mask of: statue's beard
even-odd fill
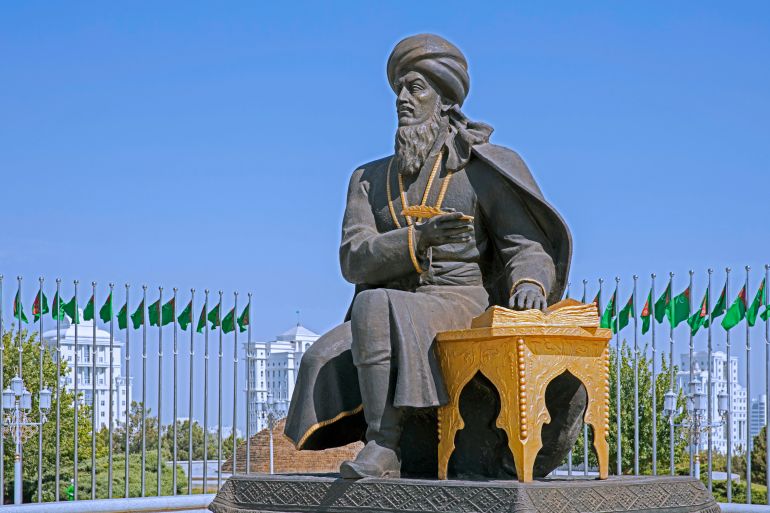
[[[441,129],[440,104],[437,104],[435,111],[429,119],[419,125],[398,126],[395,142],[395,153],[398,172],[404,175],[414,175],[419,173],[435,142]]]

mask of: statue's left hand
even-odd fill
[[[509,300],[509,307],[516,310],[538,309],[545,312],[547,306],[547,302],[540,287],[531,283],[523,283],[518,285]]]

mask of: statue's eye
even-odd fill
[[[424,88],[422,84],[418,82],[411,83],[410,90],[412,93],[416,93],[423,90]]]

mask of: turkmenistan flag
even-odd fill
[[[600,325],[601,328],[608,328],[612,327],[612,321],[615,317],[617,312],[616,313],[617,286],[614,292],[609,301],[601,318]]]
[[[677,327],[682,322],[687,320],[690,315],[690,289],[689,285],[681,294],[677,295],[669,305],[669,307],[666,311],[666,315],[672,327]]]
[[[668,307],[671,302],[672,290],[672,284],[670,280],[666,288],[663,293],[656,302],[654,309],[655,315],[655,319],[658,323],[662,323],[667,313]]]
[[[769,320],[770,316],[770,304],[767,304],[764,311],[763,312],[760,316],[762,320],[767,321]]]
[[[220,313],[221,301],[209,312],[207,318],[211,323],[211,330],[219,326],[220,326]]]
[[[20,295],[20,286],[16,294],[13,306],[13,315],[14,319],[18,319],[20,323],[28,323],[28,319],[24,313]]]
[[[180,314],[177,319],[179,325],[184,332],[189,324],[190,325],[193,321],[192,306],[192,299]]]
[[[613,323],[613,333],[616,333],[621,330],[629,324],[629,320],[636,317],[634,309],[633,298],[633,294],[628,300],[624,307],[619,312],[615,323]]]
[[[237,322],[238,322],[240,332],[246,331],[247,327],[250,323],[249,313],[250,309],[250,300],[244,309],[241,314],[238,318]]]
[[[749,326],[754,326],[759,315],[759,311],[761,306],[766,303],[765,298],[765,281],[764,278],[758,289],[754,299],[751,305],[748,309],[746,313],[746,318]]]
[[[736,299],[730,307],[721,323],[724,329],[728,330],[734,327],[742,321],[746,314],[746,287],[744,286]]]
[[[100,309],[99,314],[101,320],[105,323],[111,322],[113,315],[113,308],[112,293],[110,292],[107,299]]]
[[[42,291],[39,291],[34,301],[33,305],[32,310],[34,321],[38,321],[41,316],[49,312],[49,308],[48,301],[45,295]]]
[[[52,318],[55,320],[63,320],[66,314],[64,308],[64,304],[59,295],[56,291],[52,304]]]
[[[206,309],[206,305],[205,302],[202,308],[196,330],[197,333],[201,333],[204,329],[206,325],[206,320],[207,314]]]
[[[646,334],[650,329],[652,314],[651,310],[652,302],[652,287],[648,293],[648,297],[646,301],[641,314],[642,322],[642,334]]]
[[[222,320],[222,331],[226,334],[235,330],[235,308],[233,307]]]
[[[73,295],[73,296],[69,302],[63,304],[62,308],[66,314],[71,320],[73,323],[78,324],[80,323],[79,313],[77,307],[77,297]]]
[[[144,317],[145,303],[143,299],[138,306],[134,313],[131,314],[131,318],[134,329],[137,329],[144,324]]]
[[[83,317],[86,321],[94,319],[94,313],[95,305],[94,307],[95,298],[93,294],[92,294],[84,310]]]
[[[172,298],[160,308],[160,299],[153,303],[148,308],[148,312],[149,324],[152,326],[157,326],[161,325],[164,326],[173,322],[175,313],[174,299]]]
[[[708,327],[712,320],[724,315],[726,308],[726,283],[719,297],[719,298],[710,315],[706,320],[703,325],[704,327]]]
[[[707,289],[702,301],[700,308],[691,315],[688,320],[688,324],[691,328],[691,334],[695,335],[699,329],[703,326],[708,318],[708,309],[709,293]]]
[[[127,303],[123,305],[123,306],[120,310],[117,317],[118,321],[119,329],[124,330],[122,329],[126,329],[127,325]]]

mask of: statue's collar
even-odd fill
[[[488,143],[493,129],[490,125],[480,122],[470,121],[461,111],[457,104],[442,108],[442,117],[447,120],[448,129],[442,145],[446,148],[446,167],[449,172],[464,168],[470,160],[473,146]]]

